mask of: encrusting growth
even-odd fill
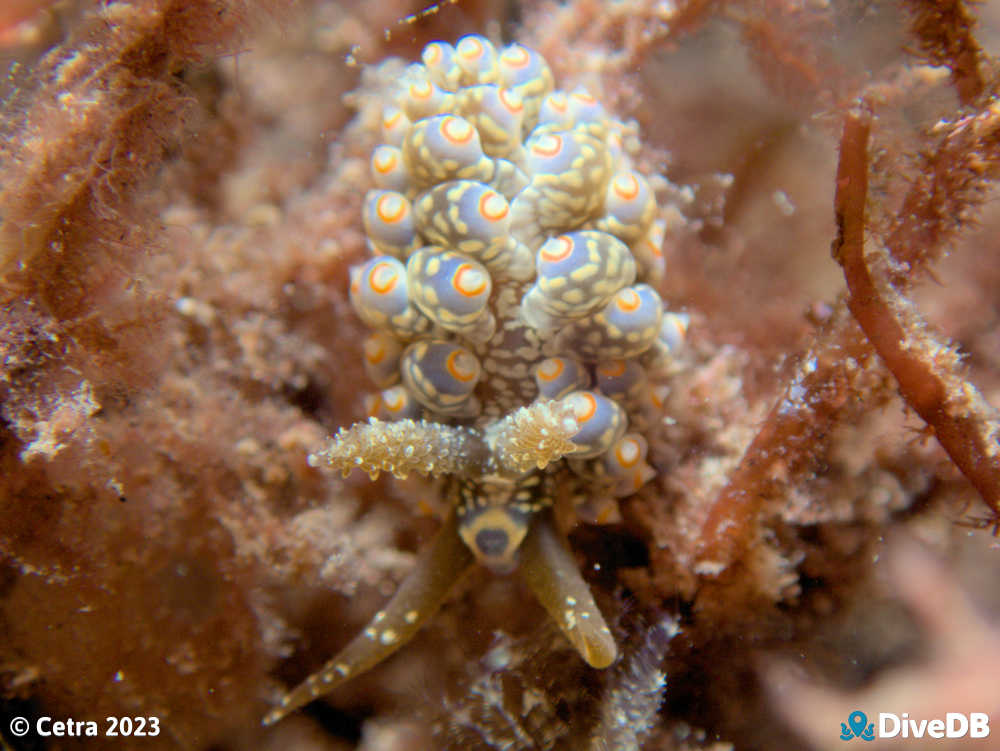
[[[556,525],[552,507],[558,486],[581,488],[600,501],[631,494],[656,474],[646,460],[657,411],[655,381],[683,337],[687,317],[667,311],[652,285],[664,272],[661,250],[666,224],[656,194],[669,185],[663,177],[642,175],[633,162],[638,149],[635,124],[616,120],[587,90],[559,91],[544,58],[517,43],[498,50],[483,36],[465,36],[456,44],[430,43],[418,63],[407,67],[382,115],[381,140],[370,161],[375,188],[366,195],[361,216],[373,257],[351,271],[350,297],[359,317],[374,330],[363,345],[366,369],[381,392],[369,399],[370,421],[340,430],[309,462],[346,473],[357,467],[373,477],[384,471],[402,479],[413,472],[440,478],[441,492],[452,509],[434,541],[385,608],[339,654],[287,696],[263,721],[268,725],[382,660],[405,643],[442,603],[452,585],[475,561],[501,574],[517,570],[588,665],[604,669],[617,659],[616,643]]]

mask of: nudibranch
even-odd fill
[[[663,364],[682,341],[688,318],[666,311],[654,285],[663,275],[664,212],[655,193],[666,179],[642,174],[634,164],[638,151],[637,125],[616,120],[587,90],[560,91],[543,56],[517,43],[498,49],[482,36],[465,36],[454,45],[433,41],[395,84],[394,101],[382,112],[381,139],[370,160],[374,187],[364,198],[362,219],[372,258],[351,271],[350,297],[357,314],[373,331],[363,346],[366,369],[380,392],[368,398],[369,420],[341,430],[309,460],[311,465],[404,477],[413,472],[438,478],[450,511],[439,532],[387,604],[341,652],[281,700],[263,722],[272,723],[386,658],[411,638],[441,605],[453,585],[473,563],[503,574],[517,570],[584,660],[595,668],[608,667],[617,657],[616,643],[554,520],[553,501],[571,488],[583,507],[605,505],[636,491],[656,474],[646,457],[661,416]]]

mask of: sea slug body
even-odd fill
[[[381,140],[370,159],[373,188],[363,201],[362,220],[372,258],[351,271],[350,298],[359,318],[373,330],[362,348],[366,370],[380,392],[368,398],[370,420],[342,430],[308,460],[314,466],[406,476],[412,472],[437,477],[451,510],[436,537],[382,611],[334,658],[290,693],[263,721],[268,725],[381,661],[409,640],[444,601],[453,583],[476,561],[500,574],[517,570],[583,658],[597,669],[610,665],[618,655],[613,637],[555,524],[552,508],[559,486],[589,489],[591,505],[634,493],[656,474],[649,457],[664,363],[681,344],[688,324],[686,315],[667,311],[654,286],[664,273],[662,247],[665,223],[652,178],[635,167],[635,125],[617,120],[586,89],[558,90],[548,64],[538,53],[517,43],[501,48],[474,34],[451,44],[433,41],[398,81],[381,118]]]

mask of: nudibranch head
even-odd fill
[[[461,483],[458,510],[459,524],[458,533],[479,562],[497,573],[505,574],[514,571],[518,563],[518,551],[527,533],[538,507],[534,489],[538,487],[537,478],[531,476],[527,482],[514,483],[492,479],[476,482],[468,481]]]
[[[554,525],[553,498],[592,494],[581,501],[602,506],[638,490],[653,477],[666,362],[682,343],[689,319],[666,310],[654,285],[664,273],[662,246],[668,214],[658,194],[667,181],[637,169],[637,126],[617,119],[587,89],[558,90],[544,57],[517,43],[501,48],[474,34],[455,43],[432,42],[396,82],[382,115],[377,146],[370,160],[374,188],[365,198],[361,216],[372,257],[352,271],[350,297],[357,314],[374,331],[364,343],[365,368],[379,392],[367,400],[369,421],[341,431],[309,461],[342,470],[440,476],[442,493],[452,509],[433,544],[371,625],[318,673],[293,692],[266,720],[271,722],[380,661],[406,641],[442,602],[452,582],[475,560],[501,574],[517,569],[584,659],[596,667],[607,667],[617,656],[613,637]]]

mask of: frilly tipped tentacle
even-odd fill
[[[617,648],[613,637],[593,598],[588,586],[582,578],[573,557],[555,530],[551,510],[539,514],[521,546],[520,561],[521,574],[538,599],[587,663],[595,668],[606,668],[617,658]]]
[[[579,428],[572,405],[555,400],[550,400],[519,408],[487,430],[486,439],[498,472],[505,475],[516,476],[536,468],[540,469],[570,453],[576,451],[578,447],[570,438],[578,432]]]
[[[319,671],[313,674],[282,699],[280,705],[262,719],[263,725],[270,725],[354,676],[368,670],[389,656],[412,638],[426,620],[437,612],[452,587],[472,564],[473,556],[458,534],[457,516],[453,511],[444,523],[430,547],[421,554],[414,568],[385,607],[376,614],[365,629]]]
[[[465,474],[483,465],[487,449],[481,438],[471,430],[425,421],[406,419],[388,423],[373,417],[366,423],[358,423],[349,428],[342,428],[330,441],[326,448],[308,456],[310,466],[325,465],[342,471],[345,475],[355,468],[361,469],[374,478],[383,470],[403,479],[411,472],[435,476],[447,474]]]

